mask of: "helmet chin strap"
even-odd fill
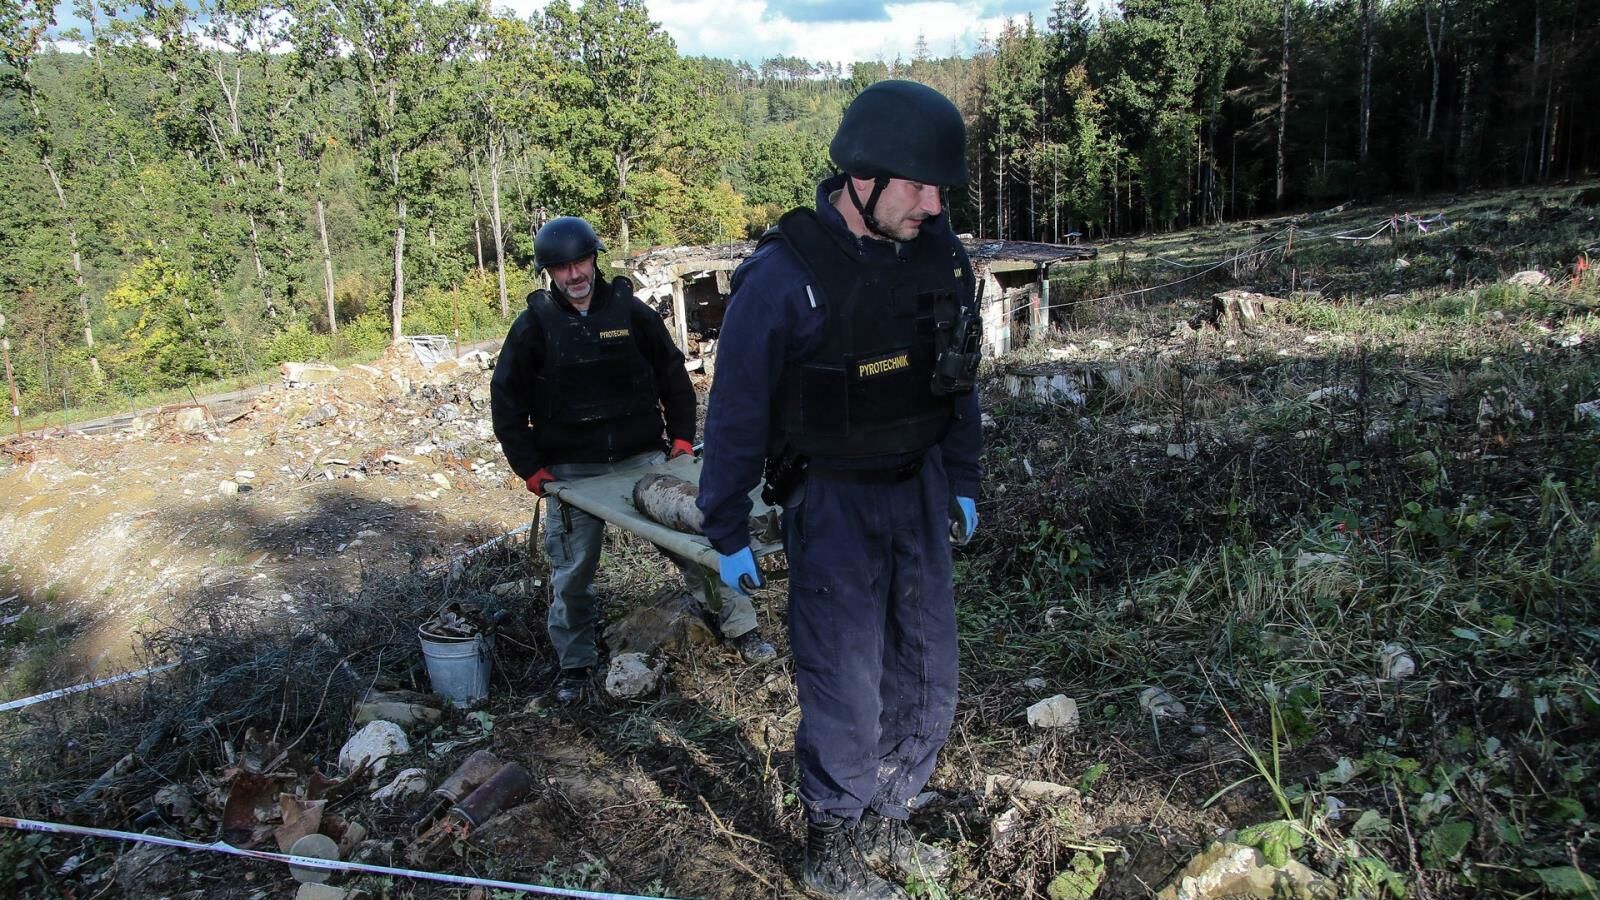
[[[874,216],[875,206],[882,192],[887,186],[890,180],[888,176],[878,176],[873,179],[874,187],[864,205],[854,186],[854,176],[846,175],[846,186],[849,196],[868,230],[878,236],[891,241],[898,241],[896,237],[888,232]]]

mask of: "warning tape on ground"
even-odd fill
[[[284,864],[302,868],[402,877],[453,884],[591,900],[667,900],[643,895],[593,891],[514,882],[310,857],[239,848],[222,841],[207,844],[153,835],[1,816],[0,825],[23,831],[105,838],[197,851],[210,852]]]
[[[0,704],[0,712],[18,709],[99,687],[166,671],[181,665],[181,660],[160,665],[153,666],[68,687],[50,691],[24,698]]]

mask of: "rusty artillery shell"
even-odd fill
[[[486,781],[450,809],[450,813],[458,817],[470,827],[476,828],[495,814],[519,803],[531,790],[531,775],[524,767],[516,763],[507,763],[498,770]]]
[[[486,750],[479,750],[472,754],[433,791],[433,795],[450,803],[458,803],[475,789],[490,779],[503,764],[494,754]]]
[[[692,534],[703,534],[703,515],[695,504],[698,493],[697,485],[670,474],[653,473],[640,478],[633,488],[633,502],[636,509],[653,521],[677,531]]]

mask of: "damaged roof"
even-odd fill
[[[723,244],[659,248],[615,261],[612,265],[631,273],[653,273],[668,267],[679,275],[691,272],[733,269],[754,251],[757,245],[754,240]],[[961,240],[974,264],[984,268],[1006,270],[1063,262],[1095,259],[1098,254],[1097,248],[1089,245],[1069,245],[1023,241],[974,238],[962,235]]]

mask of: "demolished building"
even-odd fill
[[[715,344],[730,293],[732,273],[757,247],[754,240],[727,244],[662,248],[638,254],[612,263],[635,283],[636,295],[661,312],[678,346],[684,351],[691,369],[708,369],[714,356]],[[964,235],[962,239],[982,288],[981,297],[985,356],[1001,356],[1049,327],[1049,268],[1056,264],[1094,260],[1098,254],[1096,247],[1007,240],[977,239]]]

